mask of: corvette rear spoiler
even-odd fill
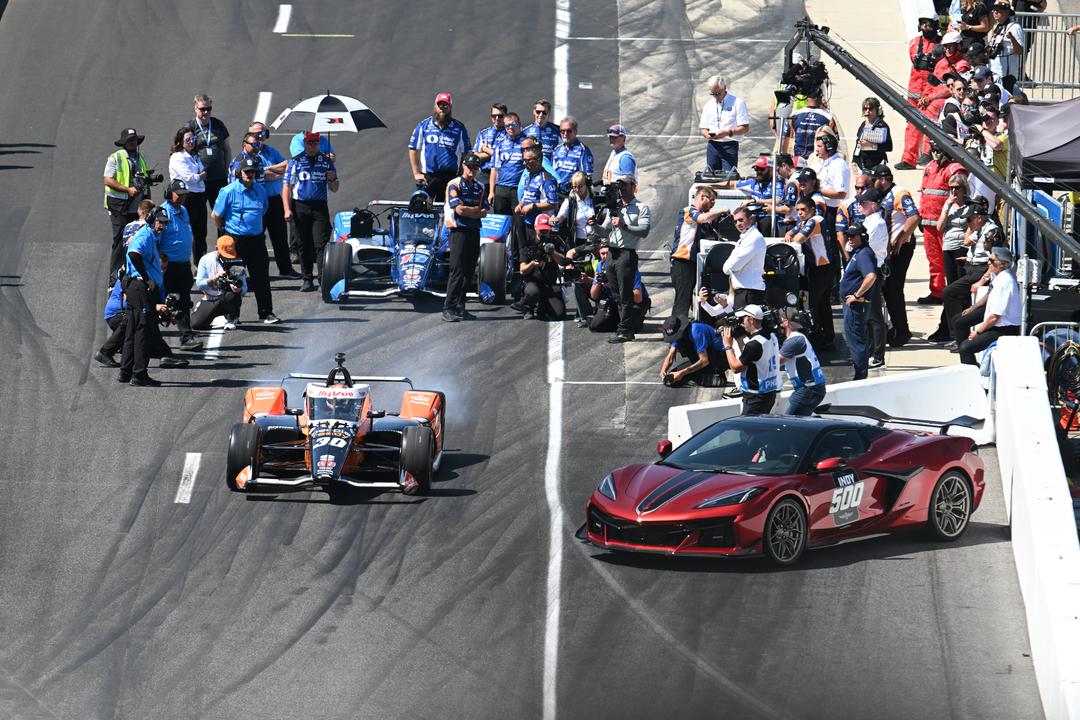
[[[414,389],[412,381],[408,377],[400,376],[361,376],[353,375],[352,379],[354,383],[358,381],[365,382],[386,382],[403,383],[408,385],[410,389]],[[326,381],[326,374],[303,373],[290,373],[288,377],[294,379],[319,380]]]
[[[863,417],[873,420],[880,426],[888,424],[910,425],[912,426],[938,428],[941,435],[947,435],[950,427],[976,428],[981,427],[984,421],[968,415],[964,415],[945,421],[939,421],[891,416],[878,408],[870,406],[854,405],[849,406],[829,404],[822,404],[815,412],[819,415],[832,415],[854,417]]]

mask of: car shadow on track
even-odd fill
[[[433,488],[427,496],[405,496],[383,490],[365,490],[349,488],[340,489],[330,494],[306,490],[289,493],[270,494],[266,493],[245,495],[245,499],[250,502],[292,503],[354,506],[359,505],[417,505],[422,504],[433,498],[464,497],[477,494],[474,490],[462,488]]]
[[[441,483],[461,477],[458,471],[471,466],[486,462],[491,456],[475,453],[470,453],[451,450],[446,450],[440,467],[434,479],[434,483]]]
[[[953,543],[935,542],[928,540],[915,529],[884,536],[871,537],[838,545],[818,547],[807,552],[793,567],[777,567],[762,557],[713,558],[709,557],[677,557],[640,553],[625,553],[602,551],[592,553],[591,558],[609,565],[681,573],[733,573],[786,572],[845,567],[869,560],[907,561],[916,559],[916,555],[928,552],[1000,543],[1010,541],[1008,525],[972,521],[961,539]]]

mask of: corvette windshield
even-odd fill
[[[717,423],[686,442],[664,460],[665,464],[685,469],[712,471],[726,471],[755,475],[781,475],[795,473],[818,429],[814,427],[795,424],[788,425],[780,421],[751,420],[735,418]]]
[[[313,421],[338,420],[356,422],[363,404],[363,396],[356,398],[347,398],[337,397],[331,398],[309,397],[309,419]]]
[[[435,213],[421,213],[405,211],[400,213],[398,217],[398,238],[402,240],[410,240],[418,242],[434,242],[435,236]]]

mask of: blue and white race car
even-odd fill
[[[349,298],[399,296],[410,298],[424,295],[445,296],[449,268],[448,251],[450,229],[444,226],[442,207],[432,208],[426,193],[419,191],[408,201],[372,200],[365,208],[339,212],[334,217],[333,239],[326,245],[320,282],[324,303],[346,302]],[[470,289],[470,296],[489,304],[500,304],[505,301],[509,271],[507,244],[511,223],[510,216],[489,214],[483,221],[481,232],[481,247],[475,286]]]

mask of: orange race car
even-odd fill
[[[233,426],[228,445],[226,476],[227,487],[235,491],[286,489],[321,489],[329,492],[346,487],[399,489],[406,494],[427,495],[443,455],[446,399],[441,391],[414,390],[410,379],[403,377],[353,377],[343,365],[346,356],[340,353],[335,356],[335,366],[326,376],[293,372],[278,386],[250,388],[246,394],[242,422]],[[398,413],[372,408],[371,382],[407,383]],[[319,380],[306,384],[302,407],[288,407],[285,385],[288,379]]]

